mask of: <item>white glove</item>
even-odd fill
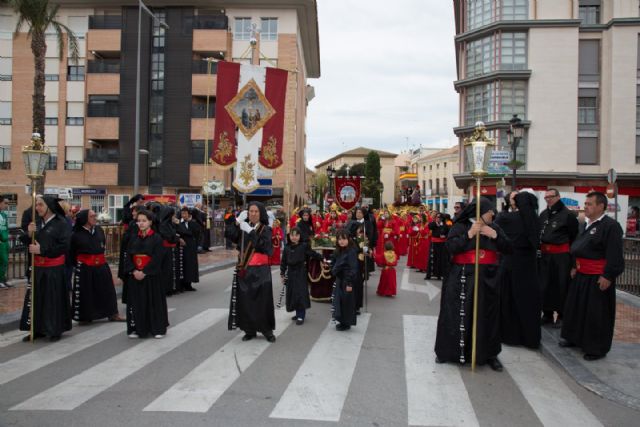
[[[362,222],[363,224],[365,220],[364,219],[364,218],[362,218],[357,221],[362,224]]]
[[[248,216],[248,212],[247,210],[243,210],[238,216],[235,221],[239,224],[246,221],[246,220]]]
[[[240,223],[240,229],[245,232],[249,233],[255,229],[247,222],[244,222],[244,221]]]
[[[368,253],[369,249],[367,246],[364,246],[363,249],[363,253],[366,254]]]
[[[390,237],[389,236],[388,234],[384,234],[384,237],[385,239]]]
[[[413,229],[413,231],[417,231],[420,229],[416,226],[414,226]]]
[[[380,218],[382,219],[380,220],[384,220],[382,221],[386,220],[386,218],[383,214]]]

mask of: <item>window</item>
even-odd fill
[[[87,112],[87,117],[119,117],[119,95],[89,95],[89,102]]]
[[[600,40],[579,40],[579,81],[584,82],[599,82],[600,51]]]
[[[45,125],[56,126],[58,125],[58,119],[57,117],[53,118],[46,117],[45,120]]]
[[[84,125],[84,102],[66,102],[67,109],[67,113],[66,124],[72,126],[80,126]]]
[[[423,172],[426,172],[426,166],[423,166]],[[423,186],[424,188],[424,184],[423,182]]]
[[[495,109],[495,102],[494,87],[496,83],[490,83],[473,86],[466,88],[465,103],[465,125],[472,125],[478,121],[488,122],[493,120]]]
[[[445,170],[447,166],[447,162],[444,162],[443,167]]]
[[[112,223],[119,223],[122,219],[122,210],[124,206],[129,200],[129,195],[108,195],[108,211],[112,221]]]
[[[522,81],[502,81],[500,84],[501,89],[499,94],[500,98],[500,120],[508,120],[512,118],[513,114],[518,114],[520,118],[525,118],[526,106],[526,82]]]
[[[233,36],[234,40],[250,40],[252,33],[251,18],[242,17],[240,18],[235,18],[234,28],[234,32]]]
[[[59,81],[59,75],[57,74],[45,74],[45,81]]]
[[[65,160],[65,170],[82,170],[83,164],[83,147],[66,147]]]
[[[440,179],[438,178],[436,178],[436,190],[435,194],[440,194]]]
[[[466,0],[466,31],[472,30],[499,20],[524,20],[528,19],[528,8],[529,10],[528,0]]]
[[[83,126],[84,124],[84,117],[67,117],[66,120],[66,125],[71,126]]]
[[[11,81],[12,79],[12,58],[10,57],[0,57],[0,81]]]
[[[598,164],[598,137],[582,137],[578,136],[578,165],[594,165]]]
[[[105,196],[103,195],[91,195],[90,198],[90,209],[97,213],[98,214],[102,213],[105,208]]]
[[[47,170],[57,170],[57,164],[58,154],[57,147],[49,146],[49,156],[46,167],[44,168]]]
[[[433,188],[433,180],[431,179],[429,179],[429,189],[432,190]]]
[[[193,164],[204,164],[205,154],[205,146],[203,140],[191,140],[190,163]],[[213,141],[209,140],[208,143],[208,153],[210,157],[213,149]]]
[[[260,34],[261,40],[272,41],[277,40],[278,26],[278,22],[277,18],[261,18],[261,30]]]
[[[12,102],[10,101],[0,101],[0,125],[11,125],[12,123]]]
[[[83,66],[68,66],[67,69],[67,80],[70,81],[84,81],[85,79],[85,67]]]
[[[433,165],[429,165],[429,170],[432,171],[433,167]]]
[[[504,70],[524,70],[527,66],[527,54],[526,50],[527,40],[527,33],[500,33],[500,60],[499,69]]]
[[[438,162],[436,165],[436,169],[439,170],[439,168],[440,164]]]
[[[579,0],[579,18],[582,22],[581,21],[581,25],[592,25],[600,23],[600,10],[601,0]]]
[[[578,100],[578,124],[597,124],[597,98],[593,97],[580,97]]]
[[[493,34],[489,36],[469,42],[466,46],[466,78],[477,76],[498,70],[522,70],[527,68],[527,54],[526,50],[527,40],[527,33],[521,32],[507,32]]]
[[[10,169],[11,165],[11,146],[0,146],[0,170],[5,170]]]
[[[528,19],[528,0],[501,0],[502,7],[501,10],[501,20],[524,20]]]

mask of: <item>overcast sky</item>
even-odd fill
[[[361,146],[397,153],[408,148],[427,147],[450,147],[456,143],[452,128],[458,124],[458,98],[452,84],[456,77],[455,64],[453,3],[449,0],[397,0],[393,2],[377,0],[318,0],[321,77],[307,82],[315,87],[316,97],[310,102],[308,110],[306,164],[312,169],[319,163],[341,152]]]

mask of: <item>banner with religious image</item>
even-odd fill
[[[221,62],[218,65],[216,120],[212,158],[215,163],[224,168],[237,166],[233,186],[241,192],[247,193],[259,188],[258,167],[269,169],[276,169],[284,163],[282,158],[284,127],[284,112],[288,72],[283,70],[244,64]]]
[[[357,204],[360,199],[361,191],[361,177],[357,176],[355,177],[338,177],[334,179],[335,183],[336,201],[342,209],[351,209]]]

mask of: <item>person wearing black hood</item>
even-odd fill
[[[458,217],[447,237],[446,246],[448,251],[453,257],[451,269],[442,286],[441,300],[435,344],[436,363],[455,362],[463,364],[471,360],[472,346],[472,331],[476,234],[480,234],[480,254],[478,284],[476,361],[478,365],[488,364],[495,372],[503,369],[497,357],[501,350],[499,316],[499,285],[497,280],[498,264],[498,252],[504,253],[511,251],[511,243],[502,229],[493,222],[494,206],[489,200],[481,197],[480,206],[481,220],[476,223],[476,201],[468,205]]]
[[[181,218],[177,226],[177,231],[180,240],[179,244],[180,256],[180,290],[189,291],[197,291],[191,284],[199,282],[198,249],[196,238],[200,225],[195,220],[193,216],[193,211],[189,208],[185,206],[181,210]]]
[[[31,301],[31,287],[26,292],[19,330],[30,331],[33,322],[34,339],[40,337],[49,336],[51,342],[59,340],[63,332],[71,329],[71,319],[69,307],[69,298],[65,280],[65,255],[69,247],[70,237],[70,231],[64,216],[64,211],[58,202],[58,198],[51,196],[45,196],[36,198],[36,213],[41,219],[38,224],[31,222],[28,226],[29,234],[35,232],[35,238],[28,248],[30,254],[34,254],[35,281],[34,288],[35,301]],[[34,304],[33,311],[33,319],[29,316],[32,302]],[[30,335],[23,338],[23,341],[30,341]]]
[[[540,233],[537,214],[537,197],[528,191],[514,192],[508,196],[508,203],[511,207],[508,212],[503,211],[498,216],[495,223],[502,228],[512,242],[513,252],[502,256],[500,261],[499,278],[500,287],[501,337],[503,343],[510,345],[523,345],[534,350],[539,347],[541,338],[540,320],[541,298],[537,270],[537,251]]]
[[[175,293],[180,287],[180,281],[178,271],[178,266],[179,262],[176,255],[176,250],[178,242],[178,237],[174,218],[175,212],[173,208],[155,203],[152,208],[157,221],[154,221],[155,229],[163,240],[162,245],[164,250],[164,254],[162,258],[162,273],[161,280],[163,281],[166,294],[171,295]]]
[[[239,327],[245,334],[242,340],[247,341],[256,337],[257,332],[261,332],[269,342],[275,342],[276,338],[273,332],[275,325],[271,270],[269,259],[273,252],[272,240],[272,232],[264,205],[259,202],[250,202],[247,211],[243,211],[236,219],[236,224],[225,231],[225,237],[236,243],[239,250],[237,269],[232,287],[228,325],[229,331]]]
[[[298,211],[299,219],[296,224],[300,232],[300,243],[307,243],[311,246],[311,239],[313,239],[315,235],[315,232],[312,219],[311,210],[307,208]]]
[[[548,207],[540,214],[539,221],[541,230],[540,241],[539,267],[541,288],[543,297],[542,306],[543,313],[542,324],[552,323],[554,327],[560,327],[563,314],[563,310],[569,284],[571,280],[570,273],[572,265],[572,258],[570,254],[570,247],[578,235],[579,225],[577,218],[564,204],[557,189],[549,188],[546,192],[544,198]],[[557,318],[554,324],[554,310],[557,314]]]
[[[71,237],[70,250],[70,260],[74,270],[74,275],[72,295],[72,305],[73,319],[80,322],[90,322],[97,319],[107,318],[111,321],[126,321],[118,314],[117,299],[112,274],[105,258],[105,235],[101,227],[97,223],[97,214],[92,210],[85,209],[78,212]]]

